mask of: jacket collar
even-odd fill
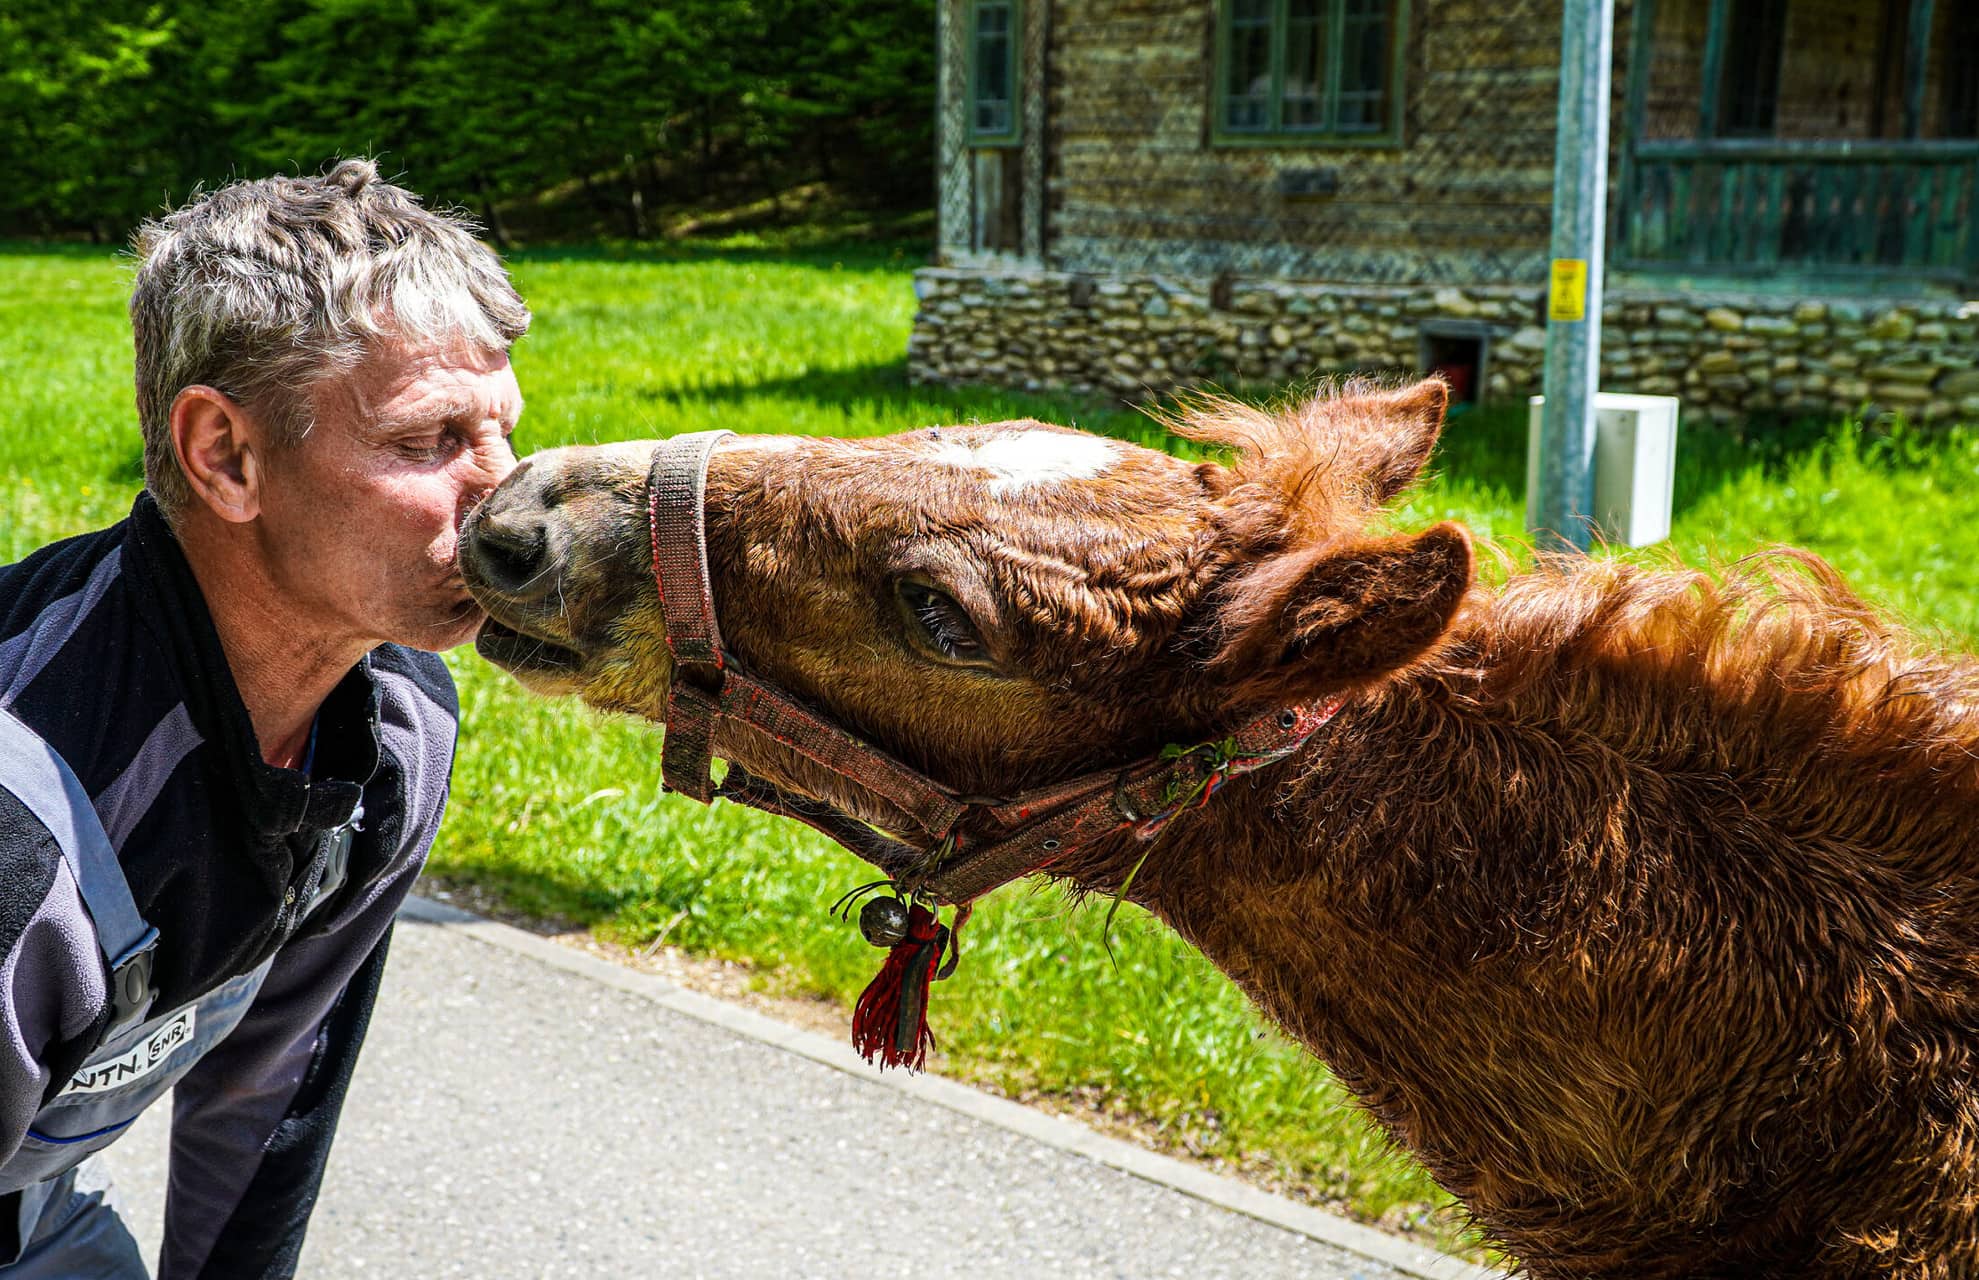
[[[264,840],[279,840],[303,828],[326,829],[348,823],[379,760],[380,693],[367,655],[335,686],[319,710],[312,773],[266,764],[199,584],[176,538],[149,492],[142,492],[133,507],[125,538],[126,567],[140,606],[166,647],[193,723],[215,754],[214,763],[231,780],[246,828]]]

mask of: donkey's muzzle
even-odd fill
[[[556,580],[548,562],[549,539],[544,518],[524,511],[509,511],[482,515],[469,523],[461,553],[468,571],[483,588],[491,588],[516,603],[529,603],[549,594]]]
[[[482,654],[517,675],[556,673],[560,679],[582,670],[594,656],[611,648],[610,624],[634,597],[649,568],[641,552],[649,540],[625,537],[627,527],[646,534],[646,511],[625,501],[624,473],[643,479],[651,451],[651,444],[548,450],[526,459],[468,516],[461,531],[458,559],[463,583],[489,617],[476,644]],[[634,554],[619,554],[629,543]]]

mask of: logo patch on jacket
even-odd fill
[[[186,1006],[171,1016],[147,1037],[115,1057],[86,1064],[57,1096],[61,1097],[102,1092],[123,1086],[146,1076],[169,1060],[176,1051],[191,1040],[195,1025],[196,1006]]]

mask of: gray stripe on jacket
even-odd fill
[[[68,864],[55,855],[58,864],[46,894],[23,928],[13,948],[0,958],[0,1006],[12,1014],[0,1020],[0,1164],[13,1159],[51,1081],[44,1062],[51,1044],[72,1040],[90,1027],[109,996],[95,930]]]
[[[155,726],[128,765],[111,784],[92,800],[113,847],[120,852],[131,832],[153,805],[173,771],[204,740],[193,724],[187,707],[182,701]]]
[[[30,628],[0,644],[0,672],[12,670],[12,678],[0,696],[0,706],[10,706],[78,629],[121,571],[121,547],[114,549],[99,562],[80,589],[53,602],[39,614]]]

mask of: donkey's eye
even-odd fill
[[[905,580],[897,585],[897,596],[902,607],[928,644],[941,655],[956,662],[987,665],[989,656],[978,630],[966,611],[950,596],[936,588],[920,582]]]

